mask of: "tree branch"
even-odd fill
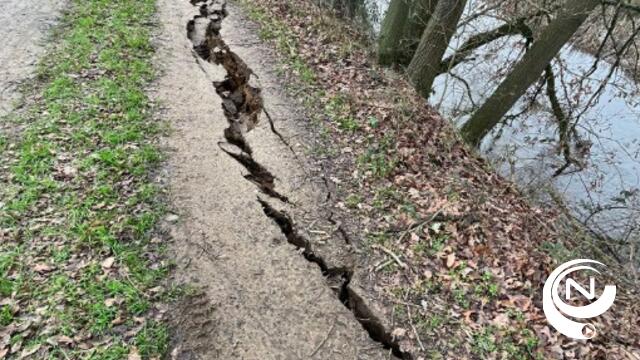
[[[640,6],[627,3],[624,2],[619,0],[602,0],[603,5],[618,6],[623,9],[640,13]]]
[[[514,35],[523,35],[529,44],[533,39],[533,32],[529,26],[524,22],[531,17],[526,18],[519,18],[514,21],[503,25],[495,29],[472,36],[453,54],[443,60],[440,65],[440,73],[446,72],[463,62],[474,50],[482,46],[490,43],[505,36]]]

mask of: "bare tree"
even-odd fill
[[[467,0],[440,0],[437,5],[424,31],[417,49],[407,69],[408,76],[419,93],[426,98],[430,96],[432,88],[433,82],[440,71],[440,63],[452,37],[456,31],[457,26],[466,4]]]
[[[379,38],[378,60],[380,64],[384,65],[403,64],[408,64],[412,58],[418,45],[420,37],[426,26],[439,0],[392,0],[383,21]]]
[[[408,0],[391,0],[389,7],[383,21],[381,31],[379,38],[378,62],[383,65],[391,65],[397,62],[402,53],[401,43],[404,37],[404,33],[405,25],[409,16],[411,4]]]
[[[492,95],[472,116],[465,124],[462,129],[462,134],[466,141],[477,146],[486,134],[498,124],[502,118],[525,92],[541,75],[550,62],[584,22],[595,7],[600,4],[600,0],[567,0],[559,14],[543,31],[540,36],[513,69]]]
[[[439,0],[414,0],[412,4],[407,22],[404,29],[404,36],[401,42],[401,52],[399,60],[399,64],[408,65],[412,59],[420,42],[421,37],[426,27],[434,12]]]

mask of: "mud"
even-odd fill
[[[193,1],[193,6],[186,2],[160,0],[160,13],[164,28],[158,57],[164,66],[165,74],[158,85],[157,99],[165,104],[165,115],[172,123],[175,131],[166,143],[172,150],[166,176],[170,181],[173,205],[182,218],[180,225],[170,227],[174,241],[172,247],[178,267],[176,280],[199,285],[205,291],[188,299],[174,317],[175,330],[172,357],[179,359],[390,359],[396,355],[404,357],[389,334],[351,285],[352,275],[356,268],[355,252],[334,216],[322,205],[330,196],[323,179],[311,174],[303,156],[305,145],[302,139],[306,130],[297,119],[302,112],[282,93],[268,49],[259,45],[254,31],[239,14],[239,9],[217,1]]]
[[[54,24],[66,2],[65,0],[47,0],[39,1],[35,7],[33,2],[17,0],[2,0],[0,4],[0,60],[0,116],[8,114],[14,107],[20,96],[18,89],[21,84],[28,81],[43,50],[45,35],[50,27]]]

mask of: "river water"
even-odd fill
[[[571,172],[554,178],[553,174],[564,162],[557,149],[557,130],[544,89],[533,108],[512,120],[486,137],[480,149],[495,165],[501,175],[511,179],[543,200],[549,199],[549,190],[563,197],[579,219],[588,220],[588,226],[617,238],[638,235],[627,231],[638,226],[640,209],[637,192],[640,187],[640,101],[637,84],[621,71],[615,71],[610,84],[606,86],[598,100],[583,113],[577,129],[581,138],[591,145],[584,170]],[[464,123],[475,106],[480,105],[493,91],[508,72],[509,68],[524,52],[524,40],[514,36],[501,39],[479,49],[473,59],[455,67],[452,72],[455,76],[449,74],[438,77],[434,86],[434,93],[429,101],[457,125]],[[564,92],[562,84],[575,84],[593,65],[595,58],[591,55],[566,45],[553,65],[556,75],[563,80],[557,80],[557,93],[565,112],[569,113],[570,108],[585,104],[590,95],[582,95],[573,87]],[[452,40],[448,54],[470,36],[500,26],[502,22],[491,16],[481,16],[463,25]],[[598,68],[582,84],[583,89],[595,89],[610,71],[610,65],[600,61]],[[482,0],[470,0],[465,13],[466,18],[483,5]],[[530,103],[521,99],[511,111],[510,115],[519,114]],[[376,0],[375,7],[382,15],[388,5],[386,0]],[[594,210],[608,207],[613,208],[590,216]],[[456,78],[463,77],[466,83]]]

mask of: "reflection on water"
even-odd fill
[[[551,185],[556,191],[564,196],[579,217],[586,220],[595,205],[610,205],[614,209],[589,217],[590,224],[611,235],[623,236],[622,232],[628,224],[623,221],[636,221],[637,215],[625,205],[621,195],[631,195],[640,185],[640,163],[638,159],[640,148],[640,102],[637,85],[622,72],[618,71],[613,74],[613,83],[605,87],[598,101],[585,111],[578,126],[579,135],[592,144],[586,170],[552,178],[553,173],[564,163],[564,159],[558,156],[557,141],[558,135],[546,96],[539,96],[535,107],[526,112],[526,116],[519,116],[489,136],[482,145],[483,152],[494,161],[502,175],[511,178],[522,186],[536,189]],[[481,104],[492,92],[510,69],[506,68],[522,55],[524,41],[516,36],[502,38],[480,49],[471,60],[454,68],[453,75],[441,75],[434,84],[435,93],[429,101],[456,124],[463,124],[474,107]],[[577,105],[583,106],[590,96],[579,96],[572,90],[563,91],[560,85],[574,83],[589,70],[596,58],[566,45],[559,56],[559,61],[553,65],[556,75],[561,74],[562,78],[558,87],[558,96],[566,112]],[[481,16],[464,25],[452,41],[449,53],[472,35],[492,29],[503,23],[491,16]],[[611,70],[608,64],[601,62],[599,66],[583,83],[583,88],[595,89]],[[468,5],[466,15],[479,8],[482,0],[471,0]],[[520,113],[529,102],[522,100],[510,111],[511,115]],[[384,12],[388,3],[384,0],[377,1],[378,11]],[[560,69],[561,62],[565,70]]]

